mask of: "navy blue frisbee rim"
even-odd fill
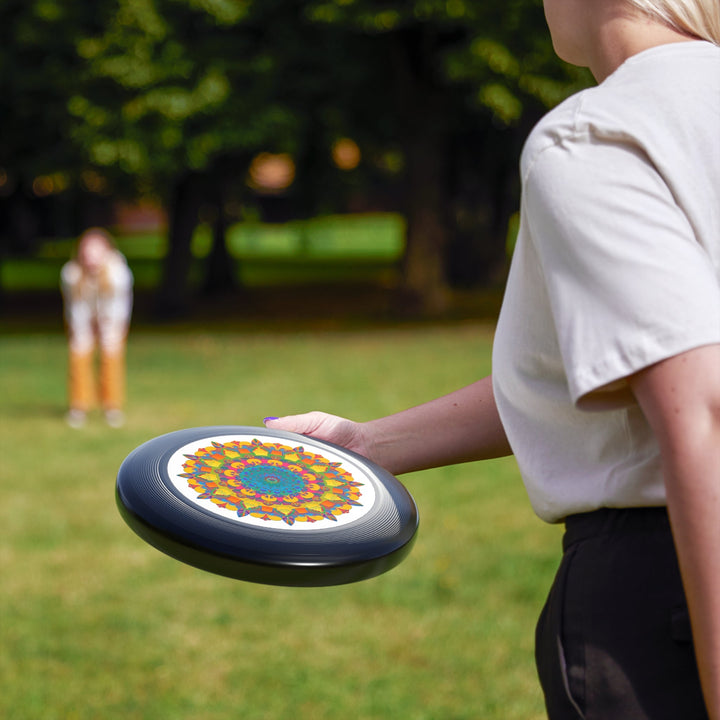
[[[238,580],[273,585],[297,587],[316,587],[346,584],[375,577],[395,567],[410,553],[416,537],[419,521],[416,503],[404,485],[386,470],[358,454],[331,443],[307,436],[260,427],[238,426],[207,426],[174,431],[147,441],[130,453],[120,466],[116,484],[116,501],[121,517],[139,537],[168,556],[199,569]],[[250,526],[216,514],[183,497],[169,478],[168,462],[174,453],[186,445],[223,436],[255,436],[264,442],[273,440],[319,452],[330,451],[362,469],[374,488],[374,502],[364,515],[344,525],[319,529],[294,530],[290,527]]]

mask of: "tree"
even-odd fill
[[[537,117],[540,107],[548,107],[587,83],[587,76],[561,64],[554,56],[544,24],[541,3],[535,0],[509,0],[504,3],[479,3],[462,0],[400,0],[380,4],[369,0],[320,0],[308,3],[307,14],[316,22],[351,30],[384,41],[384,51],[373,54],[381,61],[368,68],[376,81],[365,86],[382,86],[381,92],[355,93],[355,100],[374,109],[362,117],[386,115],[389,106],[394,120],[390,133],[404,156],[405,211],[408,222],[407,249],[404,266],[404,287],[425,312],[440,312],[446,304],[448,247],[460,216],[495,215],[490,222],[470,223],[470,230],[492,232],[491,246],[503,249],[507,218],[517,204],[507,200],[508,193],[517,200],[517,184],[507,179],[514,176],[519,150],[518,133],[513,131],[524,119]],[[480,186],[502,188],[501,197],[489,192],[473,200],[482,209],[473,213],[463,190],[470,174]],[[467,163],[470,149],[483,151],[474,161],[479,170],[472,172]],[[488,138],[505,146],[505,155],[499,158]],[[493,167],[492,175],[482,168]],[[502,129],[508,129],[502,142]]]
[[[285,0],[234,2],[219,0],[119,0],[105,22],[101,33],[79,42],[79,51],[88,63],[88,79],[84,91],[72,99],[71,109],[78,119],[73,138],[85,148],[92,162],[112,172],[120,171],[162,194],[170,213],[169,247],[160,297],[165,312],[182,312],[189,302],[188,271],[190,259],[190,241],[201,205],[210,204],[215,210],[216,241],[208,268],[213,271],[223,267],[222,229],[224,225],[224,188],[245,176],[252,157],[260,151],[284,152],[301,157],[315,131],[325,98],[332,96],[332,85],[340,68],[327,57],[334,42],[332,34],[307,22],[302,3]]]
[[[27,3],[17,0],[5,0],[0,11],[0,246],[16,252],[31,252],[41,229],[38,196],[69,188],[82,169],[76,148],[66,141],[71,120],[66,107],[68,95],[77,82],[81,61],[75,52],[75,42],[79,33],[89,30],[93,23],[90,10],[79,3],[65,3],[55,0]]]
[[[341,202],[337,172],[329,162],[329,148],[337,138],[351,137],[361,146],[364,161],[354,174],[355,182],[368,185],[382,177],[399,187],[400,202],[385,205],[404,212],[408,228],[403,287],[408,302],[425,312],[438,312],[445,304],[448,279],[470,283],[481,274],[466,268],[490,265],[502,256],[507,218],[517,205],[516,163],[522,138],[540,111],[586,83],[588,78],[555,60],[544,25],[540,0],[507,0],[503,3],[479,3],[466,0],[199,0],[98,0],[91,8],[78,1],[38,0],[29,4],[8,0],[2,10],[0,61],[5,91],[0,98],[0,168],[34,177],[41,173],[71,178],[92,171],[117,193],[157,195],[170,211],[169,247],[160,297],[165,310],[181,312],[189,303],[190,240],[199,215],[212,208],[215,241],[208,263],[207,287],[218,287],[232,278],[223,239],[228,197],[246,199],[245,177],[252,158],[261,151],[290,153],[296,160],[298,180],[287,195],[299,216],[336,210]]]

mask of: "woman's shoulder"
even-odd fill
[[[621,88],[604,83],[583,90],[571,96],[547,113],[535,126],[528,137],[522,155],[522,174],[524,179],[541,156],[549,150],[556,148],[568,150],[574,146],[607,141],[616,141],[634,142],[634,138],[641,136],[642,115],[652,115],[655,111],[645,97],[634,95]]]
[[[550,149],[584,145],[610,143],[632,146],[649,157],[674,151],[673,143],[680,137],[692,136],[694,144],[704,145],[716,143],[718,122],[720,115],[720,48],[709,43],[690,42],[653,48],[630,58],[602,83],[573,95],[546,114],[533,129],[526,142],[522,159],[522,174],[525,179],[540,157]],[[717,64],[719,73],[706,73],[708,63]]]
[[[599,88],[588,88],[571,96],[544,115],[531,131],[524,145],[521,161],[522,178],[525,179],[539,157],[546,151],[560,146],[577,135],[578,119],[587,103],[588,96]]]

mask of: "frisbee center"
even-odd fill
[[[307,483],[301,476],[286,468],[270,467],[260,465],[244,469],[237,478],[245,488],[252,490],[262,495],[269,495],[279,497],[297,495],[305,490]]]

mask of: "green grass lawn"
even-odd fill
[[[16,720],[306,720],[539,720],[544,716],[532,658],[532,630],[559,555],[559,531],[534,518],[512,459],[453,467],[403,477],[420,506],[420,536],[408,558],[390,573],[362,583],[332,588],[298,589],[254,585],[207,574],[174,561],[141,542],[122,522],[114,503],[114,481],[119,464],[134,447],[156,435],[185,427],[220,424],[260,425],[262,417],[319,408],[364,419],[396,410],[467,383],[488,372],[491,329],[474,324],[451,327],[319,333],[179,333],[136,330],[130,338],[128,424],[120,430],[108,430],[96,416],[82,431],[64,425],[65,342],[60,334],[0,337],[0,526],[0,717]]]

